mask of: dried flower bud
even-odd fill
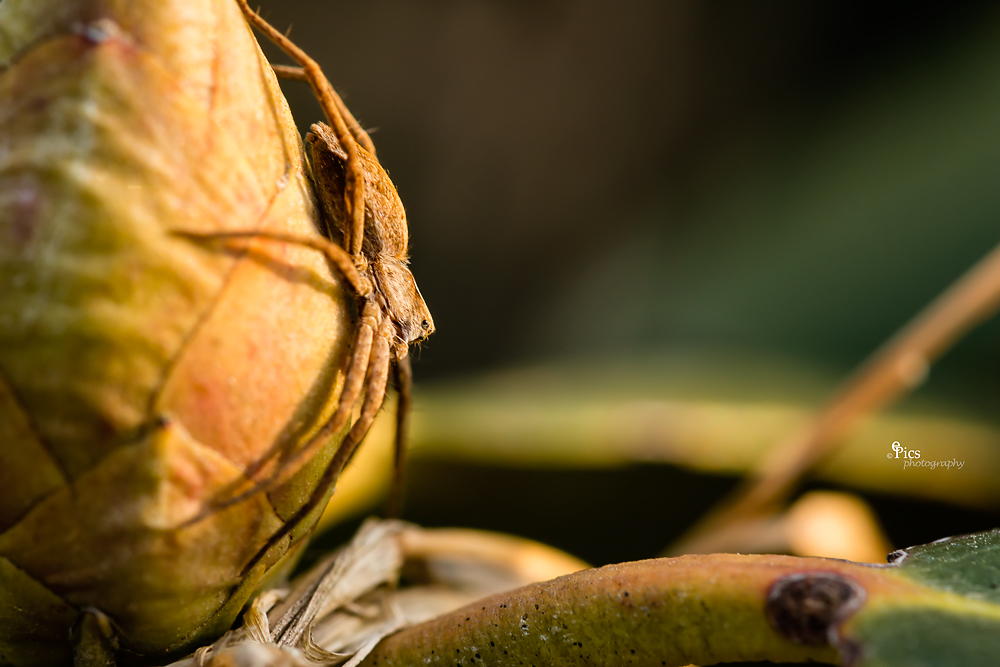
[[[265,241],[209,245],[171,234],[175,230],[198,232],[263,230],[314,234],[316,215],[297,132],[273,75],[236,6],[229,0],[3,0],[0,11],[0,208],[0,664],[53,665],[70,661],[69,632],[81,608],[94,607],[109,618],[124,654],[157,655],[180,651],[227,628],[256,585],[309,531],[315,515],[264,554],[268,538],[308,499],[334,442],[288,484],[190,524],[209,498],[242,477],[246,467],[276,444],[303,441],[335,406],[350,337],[352,300],[318,254],[305,248]]]

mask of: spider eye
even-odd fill
[[[422,321],[421,326],[423,330],[427,330],[430,325],[429,323],[426,319]]]

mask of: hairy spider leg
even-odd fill
[[[412,400],[412,370],[409,356],[401,358],[397,358],[393,366],[394,378],[397,394],[396,427],[394,445],[393,479],[387,509],[387,518],[398,518],[402,512],[404,473],[406,460],[409,416]]]
[[[350,417],[366,377],[370,375],[374,366],[381,361],[378,357],[382,330],[391,324],[382,314],[382,310],[373,299],[367,299],[363,310],[354,351],[337,409],[324,426],[302,447],[284,452],[280,459],[274,484],[282,484],[294,475],[300,462],[307,460],[317,453],[343,426]],[[362,414],[352,427],[344,442],[356,437],[360,442],[370,425],[371,420],[362,426],[365,415],[363,407]],[[370,402],[371,381],[365,388],[365,406]],[[385,382],[383,382],[380,401],[384,398]]]
[[[328,121],[347,154],[345,193],[345,202],[348,216],[351,221],[350,232],[345,239],[346,248],[356,263],[360,257],[364,232],[365,203],[364,192],[365,185],[363,169],[358,153],[359,148],[341,112],[342,102],[317,63],[285,35],[277,30],[250,8],[246,0],[237,0],[246,20],[263,33],[289,56],[303,68],[304,74],[320,104]]]
[[[209,514],[239,503],[257,493],[276,487],[288,480],[298,470],[298,463],[311,457],[342,429],[347,422],[360,395],[363,381],[370,368],[384,367],[386,374],[391,361],[397,392],[396,429],[394,444],[394,462],[393,483],[388,508],[388,516],[399,516],[402,502],[401,494],[407,442],[408,416],[411,404],[412,373],[409,356],[392,360],[391,350],[386,361],[378,358],[372,348],[374,332],[386,330],[391,343],[392,335],[391,322],[371,294],[371,286],[368,280],[359,274],[344,250],[334,243],[322,237],[266,232],[237,232],[203,233],[175,231],[175,235],[197,239],[256,238],[299,244],[321,252],[341,271],[356,291],[366,297],[338,405],[334,413],[313,437],[299,449],[283,449],[276,445],[247,467],[244,475],[252,480],[277,456],[276,470],[263,479],[255,480],[250,488],[216,499],[191,522],[197,521]],[[362,416],[353,426],[348,437],[360,441],[370,426],[371,419],[366,420],[363,408]],[[386,385],[384,380],[380,385],[383,398]]]
[[[260,558],[295,529],[312,513],[323,506],[335,487],[341,473],[355,452],[383,402],[386,388],[391,351],[390,345],[392,337],[391,323],[388,318],[384,318],[379,325],[372,350],[372,362],[366,375],[368,380],[361,415],[328,464],[318,484],[305,504],[296,511],[269,540],[244,569],[245,572],[253,568]],[[362,422],[368,422],[360,429]]]
[[[337,268],[358,295],[362,297],[370,296],[373,288],[369,280],[361,275],[349,254],[334,242],[321,236],[264,231],[193,232],[180,230],[175,230],[170,233],[175,236],[212,241],[230,239],[262,239],[299,245],[319,251]]]
[[[376,156],[375,147],[369,135],[361,126],[339,95],[334,89],[335,101],[345,121],[355,140],[372,156]],[[303,67],[294,66],[276,65],[272,64],[271,67],[276,76],[309,83],[308,75]]]
[[[242,490],[235,490],[232,496],[223,496],[212,501],[198,518],[239,503],[258,493],[272,489],[289,480],[298,470],[298,463],[307,460],[326,445],[348,422],[361,392],[373,358],[373,340],[375,332],[388,323],[388,319],[383,320],[381,310],[373,299],[366,299],[353,347],[352,356],[335,412],[306,443],[297,449],[285,449],[274,447],[247,468],[245,475],[249,478],[251,486]],[[278,460],[274,469],[262,479],[254,479],[261,470],[277,456]],[[357,430],[357,422],[345,438],[346,443]]]
[[[356,449],[367,433],[375,417],[382,406],[385,396],[391,359],[392,323],[387,316],[381,322],[373,343],[368,367],[364,401],[359,416],[338,451],[335,460],[339,458],[342,450],[346,452],[343,466],[348,462]]]

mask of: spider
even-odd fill
[[[306,139],[309,145],[316,193],[331,237],[341,236],[343,246],[326,237],[262,232],[232,232],[186,235],[213,238],[259,238],[298,244],[318,250],[339,270],[361,301],[361,314],[339,402],[333,414],[305,444],[292,449],[275,446],[246,470],[251,486],[213,500],[201,516],[237,503],[260,491],[275,487],[291,478],[300,466],[345,428],[362,393],[364,397],[359,417],[343,439],[311,497],[267,544],[275,544],[324,500],[368,430],[385,397],[389,371],[392,365],[398,392],[395,450],[395,475],[389,513],[396,514],[399,508],[406,425],[412,379],[408,354],[409,344],[421,341],[434,331],[434,323],[407,264],[408,229],[403,208],[393,185],[379,163],[371,139],[352,116],[315,61],[249,7],[246,0],[236,0],[246,19],[292,58],[300,67],[272,66],[277,75],[308,81],[330,124],[314,123]]]

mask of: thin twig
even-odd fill
[[[1000,245],[963,275],[890,339],[844,382],[814,420],[779,446],[760,475],[748,480],[706,516],[671,549],[670,553],[699,553],[712,550],[719,541],[714,538],[739,521],[764,514],[778,507],[789,498],[803,477],[831,455],[860,421],[899,398],[922,383],[930,365],[967,332],[993,314],[1000,306]]]

